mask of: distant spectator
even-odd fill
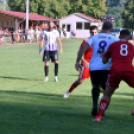
[[[38,26],[35,27],[35,33],[36,41],[38,44],[39,40],[39,36],[40,32]]]
[[[61,38],[61,34],[62,30],[60,26],[58,28],[59,35]]]
[[[31,25],[30,30],[31,31],[29,31],[31,35],[31,43],[35,42],[34,41],[34,32],[35,32],[33,28],[32,27]]]
[[[27,42],[30,43],[31,43],[31,34],[30,29],[27,29],[26,34],[27,32]]]
[[[75,37],[76,35],[76,34],[73,29],[71,32],[71,37]]]
[[[19,42],[22,42],[22,31],[20,27],[18,29],[18,37],[19,35],[18,39],[19,37]]]
[[[10,43],[14,44],[15,43],[14,30],[12,26],[11,31],[11,36],[12,42]]]
[[[64,37],[66,37],[66,33],[65,24],[62,29]]]
[[[25,27],[23,30],[23,42],[26,43],[27,41],[27,35]]]
[[[2,36],[3,32],[1,26],[0,28],[0,46],[2,43]]]

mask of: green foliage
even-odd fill
[[[123,25],[122,20],[123,22],[122,18],[122,14],[124,9],[124,4],[129,0],[117,0],[119,1],[115,0],[106,0],[106,3],[108,7],[108,11],[107,14],[113,14],[115,17],[115,26],[118,27],[122,27]]]
[[[4,9],[3,8],[3,2],[0,2],[0,10]]]
[[[125,27],[132,30],[133,28],[134,30],[134,1],[133,0],[129,0],[125,5],[125,8],[122,15],[123,21],[123,23],[124,27]]]
[[[29,12],[32,13],[36,13],[48,16],[49,17],[55,18],[57,16],[59,18],[64,17],[70,14],[75,13],[83,13],[90,16],[95,17],[97,19],[101,19],[103,14],[104,15],[107,11],[107,7],[105,3],[107,1],[105,0],[96,0],[98,1],[90,0],[30,0],[30,8]],[[26,12],[26,1],[20,0],[10,0],[9,2],[8,0],[9,7],[10,5],[11,10],[15,11]]]
[[[71,10],[70,9],[69,13],[73,13],[78,12],[83,13],[90,16],[95,17],[96,19],[100,19],[102,18],[102,14],[103,15],[107,12],[107,8],[105,2],[107,1],[105,0],[96,0],[98,1],[90,0],[81,0],[73,1],[75,0],[70,0]]]

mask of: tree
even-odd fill
[[[134,1],[133,0],[129,0],[127,3],[126,1],[125,8],[122,15],[123,21],[123,25],[124,27],[132,30],[133,28],[134,30]]]
[[[71,0],[30,0],[30,7],[29,12],[32,13],[36,13],[44,15],[49,17],[56,18],[61,18],[73,13],[83,13],[90,16],[95,17],[97,19],[102,19],[102,17],[107,11],[106,0]],[[16,11],[22,12],[26,12],[26,0],[10,0],[9,2],[8,0],[9,7],[10,5],[11,10]]]
[[[83,13],[90,16],[95,17],[97,19],[102,19],[102,17],[107,11],[107,7],[105,2],[107,1],[105,0],[95,0],[97,1],[93,0],[70,0],[71,10],[69,11],[70,15],[72,13]]]
[[[113,14],[115,17],[115,26],[120,27],[122,27],[123,24],[122,23],[123,19],[122,21],[122,15],[124,8],[124,6],[126,2],[127,1],[129,0],[117,0],[119,1],[115,0],[106,0],[106,5],[107,3],[108,9],[107,14]]]

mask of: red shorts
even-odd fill
[[[113,89],[114,89],[118,88],[121,80],[125,81],[128,85],[134,88],[134,72],[128,71],[124,72],[117,72],[113,73],[111,72],[108,77],[107,83],[107,87]]]
[[[82,69],[80,73],[80,77],[79,75],[80,79],[85,80],[83,79],[88,79],[90,76],[90,72],[88,67],[84,67],[84,66],[83,64]]]

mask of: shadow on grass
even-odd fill
[[[118,108],[115,113],[115,109],[110,110],[110,112],[114,112],[115,116],[111,119],[113,121],[103,121],[100,123],[95,123],[92,121],[93,119],[90,114],[91,104],[92,104],[91,99],[89,96],[71,96],[71,97],[67,99],[63,99],[63,96],[58,94],[37,93],[18,91],[5,91],[1,90],[0,93],[0,125],[0,133],[3,134],[59,134],[76,134],[74,133],[81,134],[98,134],[98,130],[99,130],[99,134],[106,134],[109,132],[110,134],[114,134],[118,129],[118,134],[120,129],[120,127],[124,125],[124,128],[126,125],[128,129],[125,131],[123,129],[123,132],[129,132],[127,133],[131,134],[131,129],[133,129],[133,125],[132,121],[129,125],[130,117],[129,119],[128,117],[126,121],[125,114],[127,114],[123,111],[121,116],[119,113]],[[118,120],[123,117],[124,118],[123,122],[118,123]],[[122,106],[127,105],[128,107],[128,104],[122,103],[124,104],[120,104],[122,108]],[[119,107],[118,102],[116,105],[117,108]],[[121,102],[124,99],[120,99]],[[113,133],[113,129],[114,127],[114,131]]]
[[[21,80],[34,81],[42,81],[39,79],[32,79],[26,78],[16,77],[4,76],[0,76],[0,78],[5,79],[17,80]]]
[[[133,97],[134,95],[134,91],[133,93],[123,92],[117,92],[114,94],[121,96],[119,95],[124,96],[129,96]]]

